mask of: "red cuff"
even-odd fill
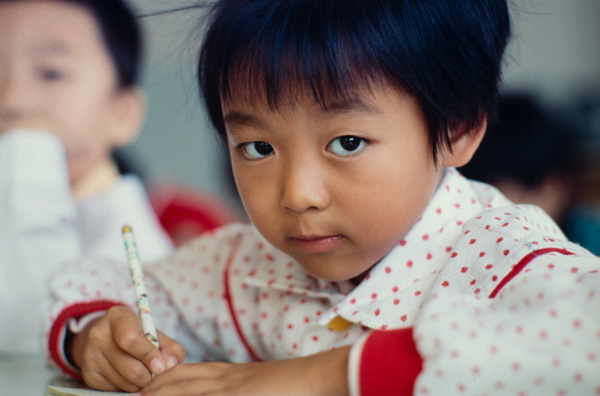
[[[109,300],[101,300],[85,303],[80,303],[69,306],[62,310],[53,323],[49,333],[48,346],[50,356],[55,363],[66,373],[77,378],[81,378],[81,374],[75,370],[68,363],[64,351],[64,337],[68,320],[72,318],[77,318],[95,312],[108,310],[111,306],[123,305],[121,302]]]
[[[412,335],[412,328],[398,330],[378,331],[373,331],[366,340],[362,350],[360,365],[360,395],[365,396],[394,395],[401,396],[412,395],[415,381],[422,368],[422,359],[417,350]]]

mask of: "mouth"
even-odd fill
[[[330,236],[308,236],[290,237],[289,240],[299,249],[306,252],[311,253],[323,253],[334,249],[338,247],[343,241],[344,237],[340,235],[332,235]]]

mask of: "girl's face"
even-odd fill
[[[239,96],[224,103],[223,110],[231,161],[236,182],[242,201],[250,218],[262,235],[276,247],[294,258],[313,276],[330,281],[358,279],[400,242],[419,218],[441,180],[444,167],[434,165],[426,121],[419,104],[411,96],[392,90],[375,90],[350,103],[327,103],[326,111],[310,98],[274,110],[265,103],[251,103]]]

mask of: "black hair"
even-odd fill
[[[287,100],[294,97],[294,90],[300,86],[309,90],[317,104],[326,108],[329,99],[350,100],[370,89],[387,85],[412,95],[419,101],[427,120],[435,160],[440,149],[449,148],[453,131],[471,130],[481,125],[485,117],[494,117],[499,87],[503,53],[510,34],[510,23],[506,0],[220,0],[212,8],[199,57],[198,76],[202,96],[212,123],[221,137],[226,141],[221,102],[243,92],[262,95],[274,109],[285,95]]]
[[[81,6],[90,12],[96,21],[100,31],[101,36],[116,69],[119,87],[124,88],[138,84],[143,53],[143,41],[142,34],[133,9],[122,0],[57,0]]]
[[[459,169],[466,177],[493,184],[503,178],[514,180],[529,188],[535,188],[549,175],[563,175],[571,178],[578,173],[578,165],[574,154],[577,150],[573,141],[578,134],[577,128],[566,116],[562,116],[544,107],[532,94],[517,92],[501,95],[497,122],[490,126],[478,150],[468,164]]]

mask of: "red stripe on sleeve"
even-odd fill
[[[533,259],[542,255],[553,252],[562,254],[567,255],[571,255],[576,254],[563,248],[547,248],[543,249],[540,249],[532,252],[527,255],[516,264],[512,269],[499,283],[489,296],[489,298],[494,298],[506,284],[519,274]]]
[[[422,368],[422,359],[417,350],[412,335],[412,327],[406,329],[382,331],[373,331],[366,340],[361,354],[359,379],[360,395],[365,396],[378,396],[382,395],[399,396],[412,395],[416,379]]]
[[[64,341],[63,332],[67,325],[67,321],[72,318],[78,318],[91,313],[95,312],[108,310],[111,306],[125,305],[119,301],[105,300],[92,301],[94,302],[79,303],[69,306],[62,310],[53,323],[49,333],[48,346],[50,356],[55,363],[66,373],[77,378],[81,378],[81,374],[73,369],[67,362],[63,360],[62,356],[66,356],[63,352],[64,348],[63,341]]]

